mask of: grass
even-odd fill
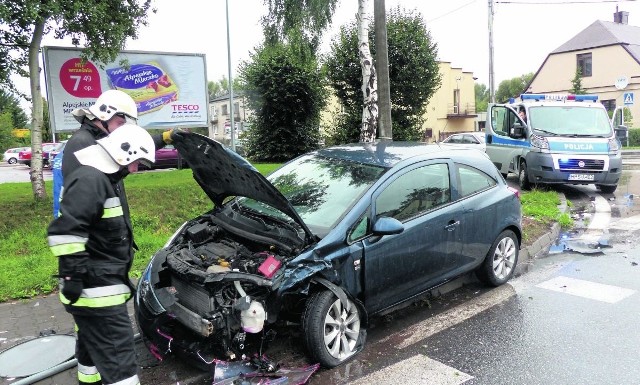
[[[521,197],[523,216],[523,244],[529,243],[543,233],[555,222],[559,223],[562,228],[566,229],[573,226],[573,221],[568,212],[561,212],[560,207],[561,202],[558,193],[552,190],[550,191],[534,189],[523,193]],[[571,202],[566,202],[569,207]]]
[[[57,281],[51,276],[57,272],[57,262],[47,246],[47,227],[52,219],[52,181],[46,181],[45,185],[49,198],[46,202],[34,203],[31,183],[10,183],[0,184],[0,209],[4,214],[0,229],[0,260],[4,273],[0,275],[0,301],[32,297],[50,293],[57,288]],[[213,204],[193,178],[190,169],[149,172],[130,175],[125,182],[130,207],[135,239],[138,246],[131,272],[131,276],[139,276],[154,252],[158,250],[182,223],[210,209]],[[525,245],[541,231],[547,231],[553,221],[565,222],[565,217],[558,212],[558,193],[533,190],[522,194],[524,221]],[[279,166],[279,164],[254,164],[262,174],[267,174]]]

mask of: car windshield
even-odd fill
[[[595,108],[571,106],[545,106],[543,107],[531,107],[529,110],[529,123],[532,128],[549,134],[567,136],[602,136],[609,137],[612,133],[609,118],[605,110],[600,108]]]
[[[385,168],[339,159],[328,158],[315,155],[306,155],[285,165],[271,174],[267,178],[289,201],[308,227],[316,234],[321,237],[325,235],[357,200],[386,170]],[[242,198],[237,201],[239,205],[268,215],[285,218],[284,214],[271,207],[251,199]]]

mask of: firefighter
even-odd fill
[[[127,124],[90,146],[72,152],[65,148],[65,159],[74,158],[80,164],[64,177],[64,192],[60,205],[60,216],[52,221],[48,228],[48,243],[54,255],[58,258],[60,289],[59,297],[66,310],[73,316],[77,332],[76,355],[78,363],[78,384],[105,384],[132,385],[139,384],[135,357],[133,330],[125,303],[132,297],[133,287],[128,275],[133,259],[133,241],[131,223],[128,213],[123,210],[122,202],[127,200],[123,192],[119,187],[123,178],[140,162],[154,163],[155,159],[155,146],[153,138],[146,130],[133,124]]]

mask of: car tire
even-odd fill
[[[8,163],[12,165],[17,163],[17,159],[15,158],[10,158],[8,161]]]
[[[603,193],[608,193],[606,194],[614,193],[617,188],[617,185],[603,185],[597,184],[596,187]]]
[[[349,299],[350,312],[347,312],[346,308],[333,292],[325,290],[316,293],[310,297],[306,304],[302,325],[306,347],[310,357],[313,361],[318,362],[324,367],[331,368],[339,365],[353,357],[359,352],[364,342],[365,334],[361,332],[361,313],[355,303]]]
[[[513,275],[517,264],[519,253],[519,244],[518,239],[514,232],[510,230],[504,230],[497,238],[492,245],[482,264],[475,272],[480,281],[488,285],[497,287],[507,282]]]
[[[530,190],[531,188],[531,184],[529,180],[529,174],[528,176],[526,161],[525,163],[524,161],[520,163],[519,173],[518,174],[518,178],[519,186],[521,190]]]

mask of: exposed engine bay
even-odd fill
[[[247,335],[260,333],[264,340],[265,324],[276,322],[277,311],[270,313],[268,306],[274,306],[277,289],[284,278],[284,266],[299,253],[303,242],[293,226],[262,218],[240,215],[236,211],[225,209],[222,215],[220,211],[204,215],[186,224],[167,247],[155,256],[161,260],[154,262],[154,271],[157,275],[157,281],[153,285],[153,291],[170,319],[178,321],[157,330],[170,337],[179,331],[171,330],[185,325],[189,329],[179,332],[195,334],[193,339],[198,341],[198,355],[204,361],[201,351],[210,352],[211,356],[218,357],[223,354],[230,358],[240,357],[244,352]],[[244,232],[243,228],[253,230]]]

